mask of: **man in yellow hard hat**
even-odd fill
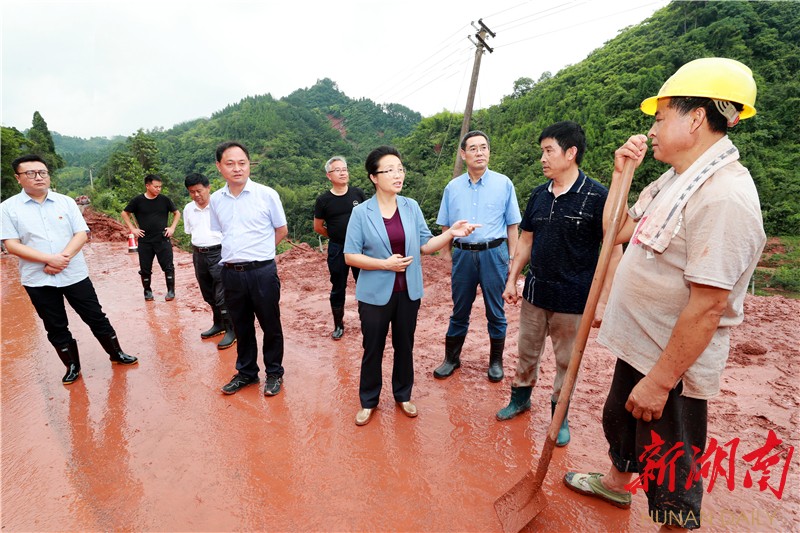
[[[622,219],[616,243],[630,242],[617,270],[598,340],[617,356],[615,372],[603,412],[603,425],[612,465],[606,475],[568,472],[563,480],[568,488],[626,509],[631,505],[631,491],[645,490],[652,520],[668,529],[693,529],[699,527],[703,487],[699,461],[706,444],[707,400],[719,393],[721,374],[728,356],[730,328],[742,322],[744,296],[765,242],[758,193],[748,170],[738,162],[739,152],[727,136],[727,129],[755,114],[756,86],[749,68],[735,60],[705,57],[682,66],[662,87],[658,95],[642,102],[641,110],[656,117],[648,135],[634,135],[615,152],[615,167],[609,197],[619,192],[621,171],[626,160],[633,159],[638,166],[646,155],[648,136],[656,159],[672,167],[642,191],[637,202]],[[611,219],[608,203],[604,217]]]

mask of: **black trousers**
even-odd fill
[[[382,364],[387,335],[390,324],[392,329],[392,343],[394,350],[392,381],[393,394],[396,402],[410,401],[414,380],[413,353],[414,337],[421,300],[410,300],[407,292],[394,292],[386,305],[380,306],[359,302],[359,308],[364,352],[361,365],[359,395],[362,408],[373,408],[378,405],[382,384]]]
[[[115,331],[102,309],[92,283],[88,277],[83,280],[72,285],[64,287],[24,287],[37,313],[42,320],[47,333],[48,340],[55,347],[60,347],[68,344],[74,339],[68,327],[68,319],[64,301],[65,299],[81,318],[90,328],[93,334],[97,338],[114,335]]]
[[[156,241],[152,241],[138,240],[138,253],[140,268],[139,274],[144,277],[150,278],[152,274],[153,259],[157,258],[159,264],[162,270],[166,274],[174,273],[173,254],[172,245],[170,240],[166,238],[162,238]]]
[[[280,281],[278,276],[276,263],[273,261],[268,264],[252,270],[238,271],[223,267],[221,275],[227,306],[237,339],[237,356],[236,369],[242,375],[252,378],[258,377],[259,368],[257,360],[258,353],[254,319],[258,319],[259,324],[263,332],[263,360],[267,375],[283,376],[284,370],[282,363],[284,352],[284,342],[280,317]]]
[[[200,252],[196,250],[193,253],[193,264],[196,278],[204,301],[210,305],[212,309],[219,310],[225,308],[224,289],[221,279],[221,272],[224,267],[220,264],[221,256],[221,249],[205,252]]]
[[[664,469],[666,475],[661,484],[655,479],[650,479],[646,493],[648,499],[650,516],[657,522],[692,529],[700,527],[700,512],[703,493],[702,477],[692,483],[689,489],[684,488],[694,466],[692,447],[705,451],[707,428],[707,401],[682,396],[682,381],[671,391],[660,419],[647,422],[635,419],[625,408],[625,403],[633,388],[644,376],[627,363],[618,359],[616,365],[611,387],[603,411],[603,427],[609,446],[609,454],[615,467],[622,472],[645,473],[648,455],[640,459],[645,453],[645,447],[653,444],[653,431],[665,442],[655,456],[649,458],[654,461],[661,459],[669,464],[662,468],[657,467],[650,472],[657,477]],[[672,447],[680,443],[684,444],[678,449],[684,452],[675,460],[675,451],[667,453]],[[669,478],[674,475],[674,490],[669,490]]]
[[[357,282],[360,269],[347,265],[344,258],[343,249],[343,245],[335,242],[329,242],[327,262],[330,274],[330,280],[332,287],[330,294],[330,306],[335,309],[345,307],[346,289],[349,271],[352,267],[353,277]]]

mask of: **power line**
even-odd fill
[[[650,3],[637,6],[633,8],[620,11],[603,16],[594,18],[557,29],[552,30],[534,35],[508,43],[496,46],[498,48],[502,48],[514,45],[519,43],[575,28],[609,18],[632,12],[650,6],[660,4],[660,1],[650,2]],[[522,25],[530,24],[535,21],[530,21]]]
[[[511,24],[515,24],[523,20],[542,15],[538,20],[546,18],[552,15],[560,13],[586,3],[586,0],[580,2],[576,5],[569,5],[571,4],[575,4],[576,0],[571,0],[571,1],[561,4],[521,17],[516,18],[507,22],[493,25],[499,30],[507,31],[520,25],[518,24],[510,28],[506,27]]]

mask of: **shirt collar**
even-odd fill
[[[242,190],[242,192],[248,191],[249,193],[252,189],[251,185],[252,181],[252,180],[249,176]],[[228,184],[226,183],[222,190],[226,195],[233,197],[234,195],[230,192]]]
[[[24,202],[32,201],[36,203],[38,203],[36,200],[29,196],[25,190],[22,190],[21,193],[25,199]],[[45,196],[45,201],[54,201],[50,194],[52,191],[48,189],[47,194],[46,198]]]
[[[487,179],[489,175],[489,171],[488,166],[483,175],[479,179],[474,185],[475,187],[484,185],[484,184]],[[468,186],[471,187],[473,186],[469,173],[468,172],[464,174]]]
[[[564,191],[566,192],[561,195],[569,193],[580,192],[580,188],[582,187],[585,182],[586,177],[582,170],[579,169],[579,175],[568,191]],[[547,190],[553,195],[553,180],[550,180],[548,184]]]

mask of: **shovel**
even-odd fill
[[[598,301],[602,290],[612,251],[624,209],[627,205],[627,198],[635,167],[635,161],[627,158],[621,176],[621,186],[613,198],[609,197],[607,201],[613,202],[610,225],[606,229],[601,250],[590,290],[577,334],[566,375],[538,463],[536,472],[530,471],[509,490],[494,502],[495,509],[502,526],[504,533],[516,533],[520,531],[543,510],[547,503],[545,495],[541,490],[550,462],[559,430],[563,421],[572,394]]]

